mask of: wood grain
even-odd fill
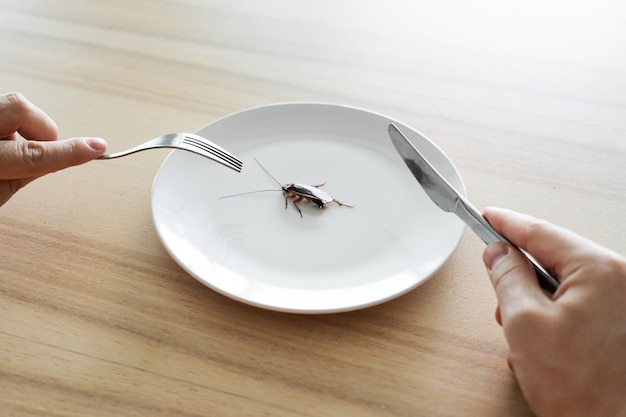
[[[373,1],[269,2],[212,0],[138,1],[0,0],[0,92],[20,91],[57,120],[62,136],[105,136],[111,149],[121,149],[165,132],[194,130],[228,113],[259,105],[289,101],[321,101],[362,107],[397,118],[429,135],[457,165],[476,206],[499,205],[529,212],[571,228],[622,253],[626,253],[624,157],[626,150],[625,5],[607,1],[586,3],[528,1],[517,5],[492,1]],[[149,187],[166,153],[157,151],[105,163],[95,162],[46,176],[25,187],[0,210],[1,243],[0,296],[0,407],[3,415],[28,416],[262,416],[463,416],[532,416],[505,362],[507,348],[493,315],[495,299],[481,263],[482,243],[468,231],[452,258],[431,280],[411,293],[379,306],[343,314],[304,316],[265,311],[235,302],[204,287],[180,269],[161,246],[151,223]]]

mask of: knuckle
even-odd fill
[[[607,281],[605,287],[608,288],[613,288],[616,290],[620,290],[626,294],[626,261],[620,256],[611,254],[611,256],[607,256],[604,261],[597,268],[601,269],[595,274],[598,280]]]
[[[20,159],[24,167],[29,171],[34,170],[41,166],[45,162],[47,153],[45,148],[42,143],[35,141],[23,141],[20,147]]]
[[[533,218],[530,222],[527,227],[529,239],[541,238],[550,232],[550,224],[546,221],[541,219]]]
[[[618,254],[610,252],[603,251],[585,257],[586,262],[580,262],[575,264],[568,270],[567,279],[562,284],[570,287],[592,283],[599,288],[612,289],[615,291],[623,291],[626,295],[626,260]]]
[[[496,292],[505,286],[510,282],[516,280],[519,275],[524,272],[521,269],[522,265],[518,263],[508,262],[500,262],[492,271],[492,275],[493,285]]]
[[[28,108],[28,101],[25,96],[18,92],[12,92],[4,95],[5,106],[13,111],[20,112],[25,112]]]
[[[25,97],[21,93],[17,92],[11,92],[6,94],[5,95],[5,96],[8,102],[12,104],[18,105],[22,105],[25,101]]]
[[[2,120],[2,124],[0,127],[0,135],[5,139],[11,139],[15,138],[25,116],[27,116],[30,108],[29,101],[20,93],[13,92],[0,95],[0,117]]]
[[[609,256],[605,264],[609,271],[609,275],[618,277],[623,280],[623,277],[626,276],[626,260],[625,260],[619,256]]]

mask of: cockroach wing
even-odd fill
[[[329,203],[333,202],[333,198],[328,194],[321,190],[315,187],[309,185],[299,184],[289,184],[286,190],[292,192],[309,200],[321,208],[326,207]]]

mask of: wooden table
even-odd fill
[[[108,139],[110,149],[120,149],[166,132],[195,130],[211,121],[241,109],[277,102],[318,101],[361,107],[397,118],[429,135],[457,165],[472,200],[478,207],[501,205],[540,216],[570,228],[620,252],[626,253],[625,217],[626,91],[626,7],[618,2],[577,3],[528,1],[515,5],[494,1],[295,1],[214,0],[140,1],[0,0],[0,92],[20,91],[58,121],[62,137],[97,135]],[[272,312],[239,303],[210,290],[185,273],[166,253],[153,228],[150,205],[151,182],[168,151],[154,151],[109,163],[92,163],[53,174],[30,184],[0,209],[1,244],[0,304],[0,414],[39,416],[532,416],[505,362],[507,347],[493,316],[496,301],[480,260],[484,245],[468,231],[454,255],[430,281],[404,296],[372,308],[340,314],[300,315]]]

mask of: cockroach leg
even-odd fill
[[[287,209],[289,199],[292,199],[292,203],[299,213],[302,218],[303,216],[301,210],[297,204],[297,202],[301,201],[304,197],[292,192],[286,192],[285,203],[285,209]]]
[[[297,197],[297,194],[294,193],[289,191],[285,191],[285,209],[287,209],[288,205],[289,198],[290,199],[292,199]]]
[[[346,207],[352,208],[356,207],[353,205],[349,205],[342,202],[338,200],[334,199],[333,198],[333,202],[337,203],[338,205]]]
[[[303,216],[302,212],[301,210],[297,204],[297,202],[301,201],[303,198],[302,196],[298,196],[293,200],[293,204],[294,206],[297,210],[300,215],[301,219]]]

